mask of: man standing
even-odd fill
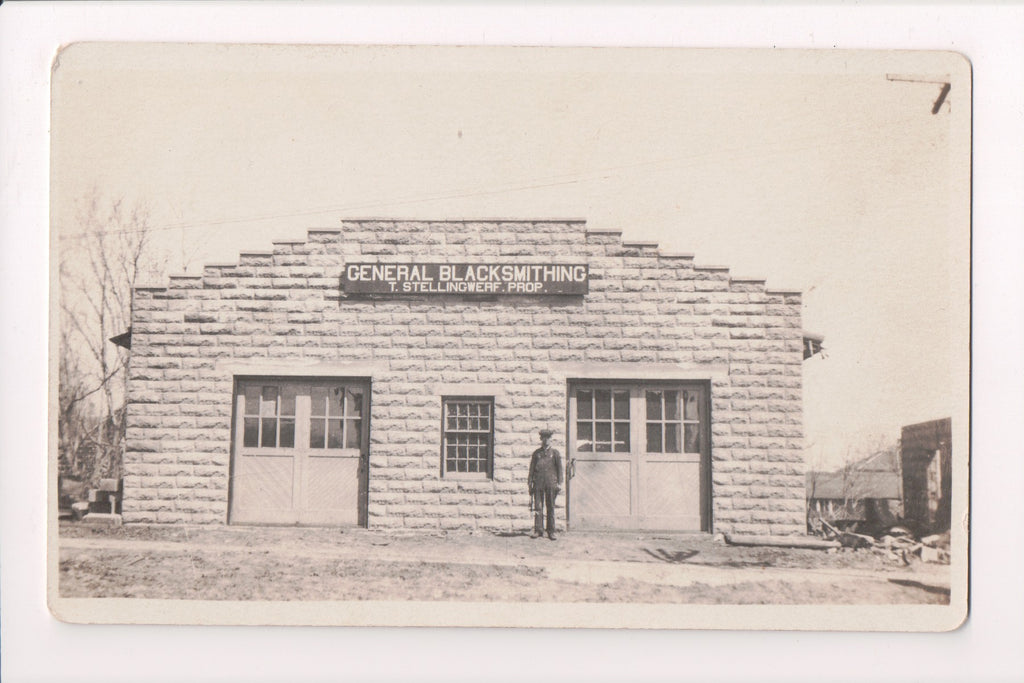
[[[534,517],[534,529],[533,538],[539,538],[544,532],[545,510],[546,512],[546,527],[548,538],[555,541],[555,501],[562,483],[562,468],[561,457],[558,451],[550,446],[553,431],[543,428],[539,433],[541,445],[532,455],[528,479],[529,490],[533,501]]]

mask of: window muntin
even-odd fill
[[[338,384],[311,387],[310,426],[310,449],[359,449],[361,444],[363,409],[363,392],[361,388]]]
[[[443,398],[442,432],[442,462],[444,474],[490,475],[492,471],[493,455],[493,398]]]
[[[245,387],[244,396],[243,431],[243,445],[248,448],[292,448],[295,444],[295,412],[296,398],[294,388],[286,386],[264,385],[250,384]]]
[[[587,452],[628,452],[630,448],[630,391],[605,388],[589,388],[576,391],[577,416],[576,423],[576,438],[577,450]]]

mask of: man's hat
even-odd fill
[[[549,429],[541,429],[539,432],[539,436],[542,438],[549,438],[553,435],[553,431]]]

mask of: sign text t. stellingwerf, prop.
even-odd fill
[[[588,265],[579,264],[523,264],[418,263],[349,263],[343,268],[342,287],[346,295],[584,295],[588,293],[589,283]]]

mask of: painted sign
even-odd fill
[[[588,266],[576,264],[509,264],[429,263],[348,263],[344,268],[342,275],[342,288],[346,295],[486,295],[586,295],[589,289]]]

